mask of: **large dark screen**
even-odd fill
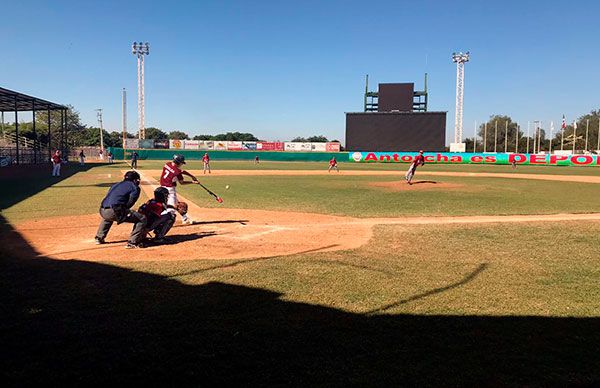
[[[443,151],[445,146],[445,136],[446,112],[427,112],[423,113],[346,113],[346,150],[351,151],[417,151],[421,149],[428,151]]]
[[[413,109],[413,105],[414,83],[389,83],[387,84],[379,84],[378,99],[378,112],[389,112],[394,110],[404,112],[411,112]]]

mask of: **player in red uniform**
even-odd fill
[[[208,171],[209,175],[211,173],[210,166],[210,158],[208,154],[209,153],[205,153],[202,158],[203,166],[203,173],[206,174],[207,169]]]
[[[52,176],[60,177],[60,170],[62,162],[61,152],[57,149],[53,155],[52,154],[51,161],[53,165],[53,169]]]
[[[328,172],[329,172],[334,168],[336,169],[339,174],[339,169],[337,165],[337,161],[335,157],[333,157],[329,162]]]
[[[147,221],[146,230],[146,235],[150,230],[155,232],[154,242],[159,243],[164,243],[166,235],[173,225],[175,221],[175,214],[168,211],[167,200],[169,193],[167,189],[163,187],[159,187],[154,190],[154,197],[141,206],[138,211],[146,217]]]
[[[185,158],[181,155],[174,155],[172,162],[169,162],[164,165],[160,181],[160,185],[168,190],[167,206],[169,207],[169,211],[174,215],[178,204],[176,189],[177,184],[188,184],[192,183],[197,184],[198,182],[197,178],[193,175],[186,171],[181,169],[182,165],[185,164]],[[193,221],[189,218],[187,214],[182,214],[182,223],[192,223]],[[189,176],[192,180],[192,182],[184,181],[183,175]]]
[[[425,164],[425,160],[423,154],[424,150],[420,150],[418,155],[415,158],[411,164],[405,176],[407,182],[410,186],[412,183],[412,179],[416,170],[417,167]]]

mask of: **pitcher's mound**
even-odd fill
[[[464,188],[465,186],[461,184],[442,182],[430,180],[413,180],[412,184],[408,184],[404,179],[400,181],[384,182],[373,182],[369,184],[371,186],[384,188],[393,191],[408,191],[431,190],[458,190]]]

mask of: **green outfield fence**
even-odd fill
[[[258,155],[261,161],[309,161],[322,162],[329,161],[333,156],[339,161],[349,161],[348,152],[294,152],[272,151],[240,151],[192,150],[170,149],[128,149],[109,147],[108,149],[113,155],[115,160],[124,159],[128,161],[135,150],[138,154],[140,160],[171,160],[174,154],[182,155],[188,160],[196,160],[200,161],[205,152],[208,152],[211,160],[245,160],[252,161]]]

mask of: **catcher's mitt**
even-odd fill
[[[177,208],[176,208],[179,214],[184,215],[188,212],[188,204],[185,202],[178,202],[177,204]]]

